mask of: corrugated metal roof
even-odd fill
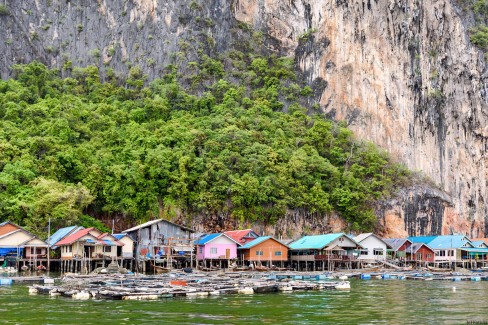
[[[418,243],[412,243],[406,250],[407,253],[411,253],[415,254],[422,246],[424,246],[433,251],[431,247],[424,243],[420,243],[420,242]]]
[[[408,238],[411,242],[416,243],[423,243],[428,244],[429,247],[433,249],[441,249],[460,248],[470,243],[469,239],[464,235],[444,235],[442,236],[424,236],[410,237]]]
[[[108,246],[122,246],[121,243],[116,242],[106,239],[101,240]]]
[[[257,238],[260,236],[251,229],[246,229],[244,230],[238,230],[228,231],[224,232],[226,235],[232,238],[236,241],[242,244],[246,243],[246,238],[248,238],[251,240],[255,240],[251,238]]]
[[[263,237],[259,237],[247,243],[238,249],[249,249],[256,245],[257,245],[273,237],[269,236],[261,236]]]
[[[65,245],[69,245],[73,243],[79,239],[80,238],[86,235],[92,230],[95,228],[85,228],[87,229],[82,229],[78,230],[70,235],[66,237],[57,243],[57,246]]]
[[[289,248],[293,250],[306,249],[321,249],[323,248],[336,239],[344,235],[344,233],[335,233],[333,234],[315,235],[309,236],[305,236],[290,244]]]
[[[352,239],[358,243],[359,243],[371,236],[375,237],[378,241],[382,242],[388,247],[386,248],[391,248],[391,245],[375,234],[373,233],[363,233],[353,238]]]
[[[372,233],[363,233],[355,237],[352,237],[352,239],[353,239],[357,242],[359,242],[363,240],[372,235],[374,234]]]
[[[399,248],[407,241],[411,243],[411,242],[409,239],[405,238],[390,238],[386,239],[383,239],[383,241],[389,245],[394,251],[398,251]]]
[[[125,233],[120,233],[122,234],[112,234],[112,236],[114,236],[117,240],[121,240],[120,239],[127,236],[129,239],[130,237],[129,235]]]
[[[139,229],[147,227],[160,222],[166,222],[170,224],[174,225],[181,228],[193,233],[195,232],[193,229],[180,225],[177,224],[164,219],[156,219],[158,220],[153,220],[131,228],[123,231],[123,233],[126,233],[135,231]]]
[[[79,226],[69,226],[71,227],[67,227],[59,229],[47,239],[47,243],[51,246],[53,246],[58,242],[64,238],[76,229]],[[85,229],[84,228],[80,226],[79,228],[81,229]]]
[[[195,241],[195,245],[204,245],[217,238],[221,236],[224,236],[233,242],[234,242],[238,245],[242,245],[240,243],[236,241],[232,238],[223,233],[216,233],[212,234],[208,234],[203,236],[199,239]]]
[[[484,248],[486,244],[483,240],[478,240],[474,241],[471,241],[471,243],[474,247],[478,247],[483,246],[480,248]]]
[[[215,233],[213,234],[207,234],[203,236],[199,239],[195,241],[195,244],[198,245],[204,245],[209,242],[223,235],[222,233]]]

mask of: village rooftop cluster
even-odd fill
[[[291,270],[302,271],[350,269],[359,269],[374,265],[416,265],[451,268],[457,266],[474,268],[485,267],[488,261],[488,238],[471,239],[464,235],[423,236],[403,238],[382,238],[372,233],[365,233],[355,236],[343,233],[336,233],[304,236],[296,240],[286,240],[260,235],[251,229],[228,231],[220,233],[197,234],[191,229],[163,219],[150,221],[117,234],[104,233],[94,228],[84,228],[78,225],[59,229],[51,236],[44,241],[16,224],[9,222],[0,223],[0,265],[25,271],[50,269],[55,271],[89,273],[98,267],[103,267],[113,262],[132,271],[161,273],[177,268],[185,270],[197,269],[207,271],[221,269],[266,271],[271,270]]]

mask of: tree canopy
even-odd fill
[[[154,216],[179,214],[189,218],[196,215],[219,216],[241,220],[274,223],[291,209],[300,209],[324,215],[338,212],[354,230],[365,230],[375,227],[376,217],[373,210],[375,202],[391,195],[394,188],[408,177],[408,172],[401,166],[392,162],[386,153],[371,144],[358,141],[344,124],[330,121],[315,113],[310,102],[312,89],[296,80],[291,59],[230,52],[217,60],[203,55],[198,62],[189,62],[185,68],[177,66],[166,67],[162,78],[145,86],[144,76],[134,67],[126,80],[117,77],[115,73],[101,76],[96,67],[75,68],[68,74],[49,69],[37,62],[15,67],[16,77],[7,81],[0,81],[0,219],[19,223],[40,234],[49,217],[59,226],[82,222],[94,222],[97,216],[115,214],[141,220]]]

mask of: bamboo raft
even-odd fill
[[[335,290],[350,289],[349,282],[345,281],[320,281],[281,279],[266,277],[256,278],[214,275],[216,276],[181,276],[171,274],[160,276],[146,277],[134,276],[102,276],[87,278],[77,278],[65,279],[61,285],[34,285],[29,287],[29,293],[68,297],[75,299],[90,299],[131,300],[153,300],[177,297],[199,297],[215,295],[267,293],[313,290]]]

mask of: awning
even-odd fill
[[[337,245],[329,247],[328,247],[324,250],[333,251],[341,251],[345,250],[341,247]]]
[[[174,251],[181,252],[189,252],[193,251],[193,246],[189,245],[178,245],[180,246],[175,246],[173,247]]]
[[[461,250],[466,251],[472,253],[488,253],[488,248],[461,248]]]

